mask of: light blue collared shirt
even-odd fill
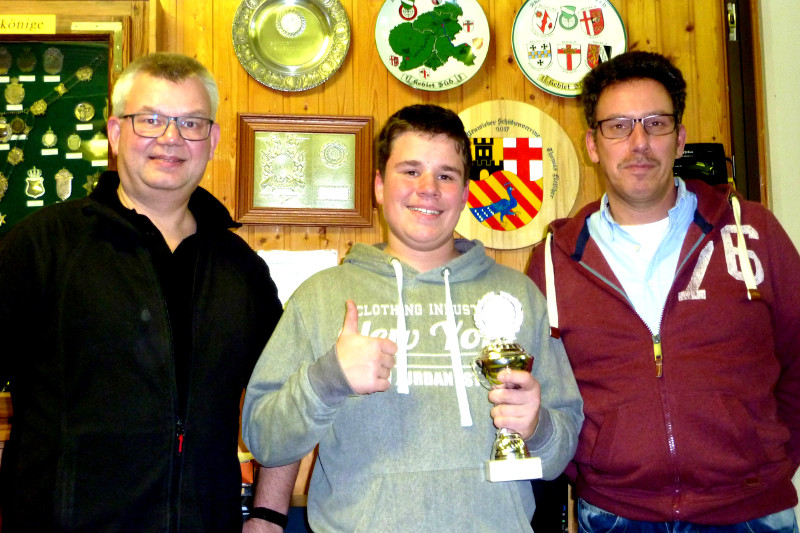
[[[645,225],[624,227],[615,222],[609,209],[607,194],[601,199],[601,209],[589,216],[589,233],[596,242],[612,270],[621,283],[629,301],[653,334],[659,333],[663,309],[673,281],[683,241],[694,216],[697,205],[696,195],[686,190],[684,181],[676,177],[674,182],[678,188],[676,203],[668,212],[668,217],[661,221]]]

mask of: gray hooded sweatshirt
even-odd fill
[[[314,532],[529,531],[535,505],[529,480],[493,483],[485,480],[484,463],[489,457],[496,430],[491,419],[487,392],[472,375],[471,362],[486,342],[474,325],[475,304],[487,293],[505,291],[520,301],[525,319],[515,341],[535,357],[532,372],[541,385],[542,400],[539,423],[527,445],[532,455],[540,457],[545,479],[556,478],[572,458],[583,419],[582,400],[561,342],[549,336],[546,303],[541,293],[526,276],[487,257],[480,241],[456,240],[456,248],[461,255],[444,266],[421,273],[384,253],[385,244],[373,246],[356,244],[340,266],[320,272],[301,285],[287,303],[285,312],[262,354],[249,383],[243,410],[243,434],[247,445],[261,465],[278,466],[297,461],[319,445],[319,455],[312,474],[308,503],[308,520]],[[352,391],[338,362],[334,346],[344,322],[346,299],[352,299],[358,307],[360,334],[391,339],[399,345],[389,391],[359,396]]]

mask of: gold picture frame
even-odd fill
[[[365,116],[339,116],[239,114],[238,131],[239,146],[236,172],[237,204],[235,212],[236,220],[243,224],[322,226],[370,226],[372,222],[372,204],[371,183],[373,172],[372,142],[373,118]]]

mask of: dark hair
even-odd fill
[[[377,167],[383,177],[385,175],[386,163],[390,156],[394,140],[403,133],[414,132],[432,136],[443,134],[454,141],[464,163],[464,179],[467,184],[472,163],[471,142],[465,131],[462,121],[455,112],[435,105],[418,104],[405,107],[393,114],[387,121],[378,135],[376,145],[376,153]]]
[[[607,88],[621,82],[640,79],[651,79],[660,83],[670,95],[672,101],[677,122],[681,122],[686,100],[686,83],[680,70],[672,64],[668,58],[656,53],[640,51],[635,51],[617,55],[608,61],[601,63],[584,77],[581,98],[584,110],[584,114],[589,128],[593,129],[597,127],[596,107],[602,92]]]

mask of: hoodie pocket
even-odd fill
[[[369,495],[355,532],[360,533],[374,533],[378,531],[390,531],[394,533],[428,531],[486,532],[491,531],[530,531],[530,519],[524,510],[519,487],[532,491],[529,481],[520,482],[492,483],[485,481],[483,469],[461,469],[381,475],[373,478],[373,484],[364,492]]]
[[[764,450],[767,439],[776,451],[783,446],[780,437],[769,429],[759,432],[756,428],[776,425],[755,418],[736,397],[728,394],[709,393],[705,394],[682,394],[670,396],[666,417],[661,403],[636,402],[605,413],[594,441],[584,439],[582,453],[590,453],[590,471],[582,471],[587,478],[602,479],[602,484],[608,487],[655,487],[674,484],[677,476],[685,485],[712,489],[749,485],[759,480],[759,465],[769,464],[769,456],[780,459],[780,452],[769,454]]]

